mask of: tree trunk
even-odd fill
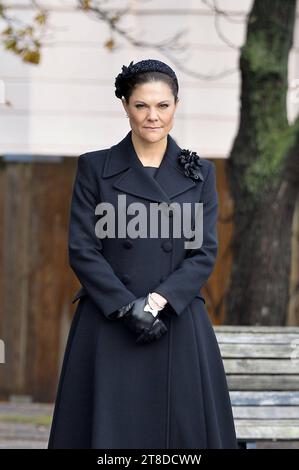
[[[226,302],[226,323],[231,324],[285,325],[289,295],[289,283],[291,260],[291,235],[293,215],[299,187],[299,119],[291,127],[287,120],[286,98],[288,87],[288,57],[292,44],[295,18],[296,0],[255,0],[249,16],[246,42],[241,51],[240,64],[242,82],[240,124],[227,166],[228,176],[234,201],[234,234],[232,242],[233,258],[233,267]]]

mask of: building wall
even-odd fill
[[[227,158],[238,124],[240,79],[238,69],[239,48],[244,40],[246,15],[253,0],[222,0],[218,3],[222,9],[235,14],[233,23],[221,17],[219,22],[222,33],[235,47],[231,47],[221,40],[215,28],[215,17],[205,4],[197,0],[187,0],[175,3],[171,0],[144,2],[136,0],[127,2],[131,12],[120,24],[125,28],[131,29],[137,38],[151,42],[163,40],[182,30],[187,30],[185,41],[189,46],[177,58],[186,68],[203,75],[217,75],[233,70],[229,74],[213,80],[200,80],[181,71],[166,57],[152,49],[139,49],[133,47],[123,39],[113,35],[118,47],[111,53],[102,45],[110,38],[108,26],[87,14],[72,11],[73,1],[42,1],[45,5],[51,5],[52,13],[50,19],[51,28],[47,36],[40,65],[36,66],[22,63],[19,57],[0,49],[0,76],[5,86],[6,98],[12,103],[11,107],[0,106],[0,154],[13,153],[27,153],[51,155],[77,155],[83,152],[109,146],[120,140],[130,128],[121,104],[114,94],[114,79],[121,70],[121,65],[147,58],[156,58],[168,62],[176,71],[179,79],[181,100],[172,134],[183,147],[193,148],[205,158]],[[295,42],[290,59],[290,86],[294,86],[294,80],[299,74],[298,46],[299,42],[298,9]],[[291,120],[298,111],[299,103],[292,103],[289,96],[289,113]],[[113,1],[114,6],[125,4]],[[22,15],[28,15],[29,11],[21,11]]]

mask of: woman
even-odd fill
[[[48,448],[168,449],[175,448],[237,448],[236,438],[225,374],[215,335],[200,290],[212,272],[217,252],[216,224],[218,199],[215,183],[215,167],[211,162],[186,149],[181,149],[170,135],[178,102],[178,84],[175,72],[166,64],[157,60],[145,60],[123,67],[115,82],[115,95],[121,99],[132,129],[120,142],[110,148],[87,153],[79,157],[71,205],[69,239],[69,263],[82,285],[74,300],[80,300],[70,329],[59,385]],[[201,243],[188,242],[187,221],[181,217],[189,213],[190,229],[197,227],[195,235],[202,231]],[[198,229],[197,210],[201,206],[202,229]],[[168,233],[162,233],[162,220],[168,223]],[[160,220],[153,216],[155,208],[160,216]],[[177,236],[177,229],[183,227],[184,232]]]

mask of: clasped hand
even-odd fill
[[[150,306],[149,299],[149,295],[136,299],[118,310],[116,314],[116,318],[121,319],[126,326],[138,336],[136,342],[142,344],[151,342],[158,339],[168,331],[166,325],[159,317],[160,311],[156,310]]]

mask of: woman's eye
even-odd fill
[[[136,108],[140,109],[138,108],[143,107],[145,106],[142,104],[137,104],[136,107]],[[168,104],[161,104],[160,107],[166,108],[167,106],[168,108]]]

